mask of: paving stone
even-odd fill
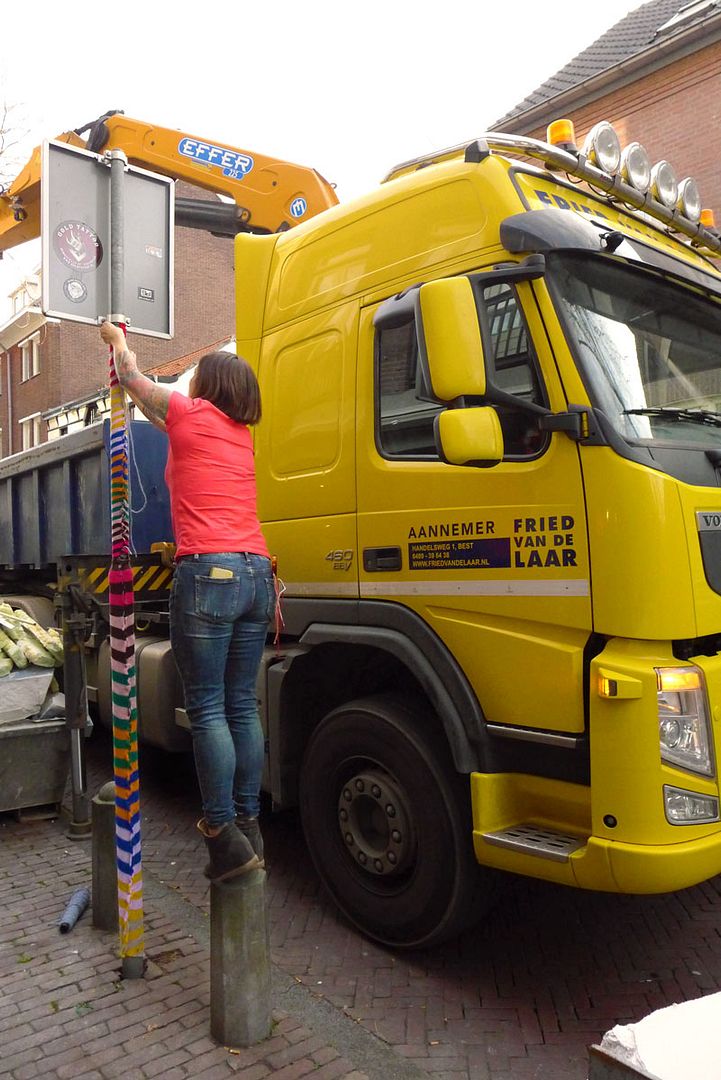
[[[236,1075],[239,1080],[264,1080],[264,1078],[271,1075],[271,1070],[264,1064],[259,1063],[249,1067],[241,1069]]]

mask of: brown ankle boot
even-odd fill
[[[252,870],[261,868],[263,864],[254,851],[248,839],[236,826],[234,822],[227,822],[215,836],[210,834],[205,819],[201,819],[197,826],[204,838],[210,858],[209,864],[205,867],[204,874],[213,882],[221,882],[229,880]]]
[[[238,829],[243,833],[250,843],[256,855],[262,860],[264,856],[264,844],[257,817],[251,817],[238,814],[235,819]]]

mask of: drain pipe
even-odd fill
[[[11,349],[8,349],[6,354],[7,358],[6,362],[7,376],[7,409],[8,441],[8,456],[13,455],[13,415],[11,365]]]

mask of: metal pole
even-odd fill
[[[138,753],[133,591],[130,537],[127,424],[124,391],[118,380],[114,354],[110,358],[111,431],[110,438],[112,559],[109,580],[111,654],[114,659],[111,671],[115,770],[116,846],[121,966],[123,978],[140,978],[145,972]],[[109,151],[111,174],[110,192],[111,320],[125,329],[127,318],[124,314],[124,235],[125,227],[124,186],[127,158],[120,150]]]
[[[71,593],[67,588],[62,595],[62,622],[64,653],[63,667],[66,710],[66,725],[69,731],[71,767],[72,815],[68,828],[68,836],[72,839],[89,839],[91,834],[84,741],[87,722],[87,690],[84,657],[84,641],[87,622],[83,614],[75,611]]]
[[[110,186],[111,281],[111,312],[110,321],[126,326],[127,319],[123,313],[125,304],[124,263],[124,221],[125,217],[124,192],[125,169],[127,165],[127,156],[121,150],[113,150],[108,153],[111,171]]]

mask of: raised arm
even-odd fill
[[[135,354],[127,349],[126,339],[122,329],[108,322],[103,322],[100,331],[102,340],[113,348],[115,365],[119,381],[134,402],[151,421],[164,430],[170,396],[172,392],[169,388],[158,384],[140,372]]]
[[[152,412],[149,407],[136,397],[132,390],[126,386],[125,390],[128,396],[134,403],[137,409],[145,416],[148,421],[159,429],[165,432],[167,429],[164,419]]]

